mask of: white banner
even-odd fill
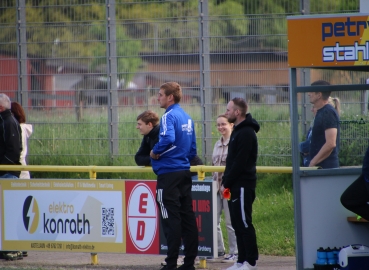
[[[27,181],[27,187],[6,188],[8,185],[2,184],[3,190],[3,233],[3,246],[14,241],[21,241],[26,245],[32,247],[24,250],[48,248],[48,241],[55,244],[55,249],[78,250],[96,250],[99,243],[123,243],[124,236],[123,231],[124,226],[123,221],[123,182],[113,182],[109,184],[105,181],[64,181],[59,190],[55,190],[55,181],[38,181],[38,190],[33,181]]]

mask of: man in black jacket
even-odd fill
[[[148,110],[140,114],[137,118],[137,124],[136,128],[140,131],[141,135],[144,135],[139,149],[135,156],[135,160],[137,165],[142,166],[151,166],[150,152],[154,146],[159,140],[159,134],[160,128],[158,115],[154,111]]]
[[[21,129],[19,124],[11,112],[11,104],[10,100],[8,96],[4,94],[0,94],[0,153],[0,165],[20,165],[20,154],[22,150],[22,142]],[[20,171],[0,171],[0,178],[19,178]]]
[[[228,202],[232,225],[235,231],[238,249],[238,261],[226,270],[257,270],[256,262],[258,259],[258,250],[255,230],[252,221],[252,205],[255,198],[256,178],[256,163],[258,151],[258,144],[256,134],[260,128],[259,124],[252,117],[247,111],[248,106],[245,100],[241,98],[234,98],[227,104],[226,115],[230,123],[234,123],[234,127],[229,142],[225,170],[222,179],[221,191],[223,192],[225,188],[229,188],[232,196]]]

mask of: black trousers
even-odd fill
[[[168,249],[166,261],[168,270],[176,269],[178,256],[182,238],[184,246],[184,252],[185,256],[184,261],[184,268],[192,269],[194,265],[194,261],[197,255],[198,247],[198,232],[196,220],[192,205],[192,194],[191,196],[192,182],[190,170],[186,170],[159,175],[157,179],[156,197],[158,206],[161,214],[161,220],[165,236],[167,240]]]
[[[344,207],[367,220],[369,220],[369,184],[364,177],[362,173],[344,192],[341,196],[341,202]]]
[[[231,188],[231,198],[228,202],[230,212],[231,220],[232,225],[235,231],[238,249],[238,262],[243,263],[246,261],[250,263],[254,263],[258,258],[258,251],[255,228],[252,223],[252,205],[255,199],[255,189],[253,188],[239,187],[241,188]]]

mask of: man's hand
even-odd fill
[[[159,159],[160,155],[161,154],[154,154],[154,153],[151,149],[150,156],[151,158],[157,160]]]
[[[220,191],[222,195],[225,189],[223,185],[221,185],[220,190]]]

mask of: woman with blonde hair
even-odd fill
[[[221,216],[223,209],[224,211],[225,221],[228,235],[229,249],[229,255],[224,257],[223,262],[228,262],[233,263],[237,262],[237,256],[238,252],[237,243],[236,239],[235,232],[231,224],[230,212],[229,211],[227,199],[223,198],[223,194],[220,190],[222,179],[223,173],[217,172],[213,172],[213,181],[216,181],[218,184],[217,201],[217,225],[218,247],[218,256],[225,256],[225,250],[222,232],[220,225]],[[217,128],[221,136],[219,140],[215,143],[213,152],[212,157],[212,166],[225,166],[228,153],[228,147],[229,141],[233,128],[233,124],[229,122],[228,118],[224,115],[219,115],[216,120],[217,124]]]
[[[338,115],[340,115],[341,111],[340,105],[340,101],[338,97],[329,97],[328,101],[330,105],[332,105],[335,109],[336,110]]]

